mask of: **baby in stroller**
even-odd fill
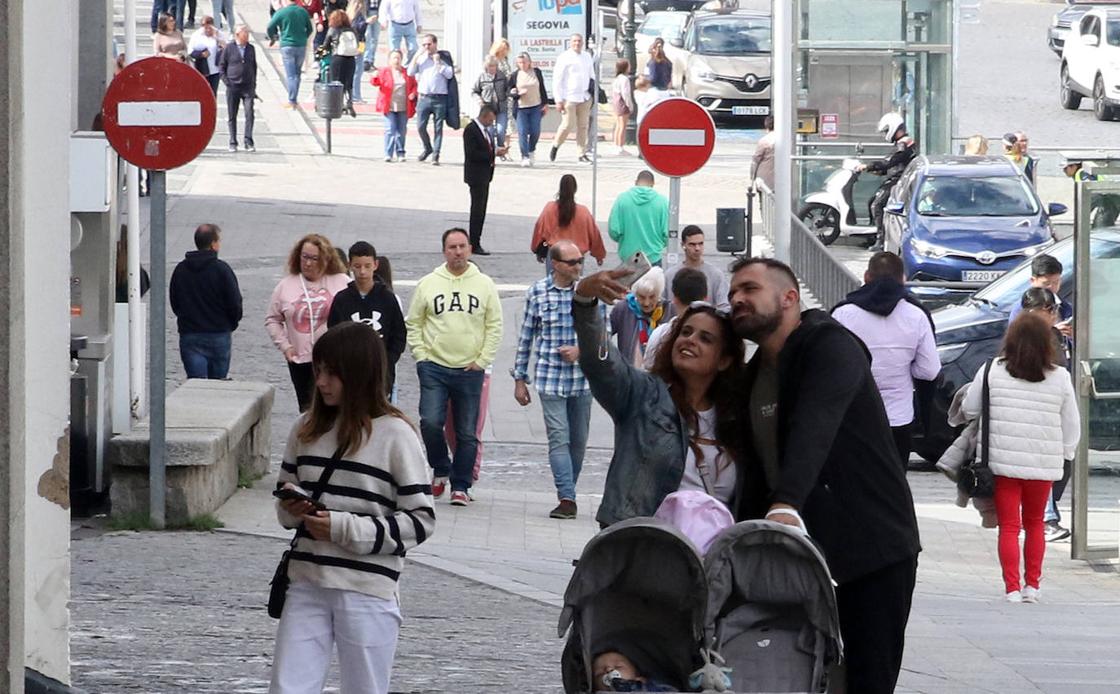
[[[672,677],[660,671],[659,663],[668,662],[666,655],[653,643],[638,632],[622,631],[610,635],[597,641],[591,651],[595,654],[592,664],[594,692],[677,692],[681,687],[669,683]]]

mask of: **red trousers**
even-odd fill
[[[995,475],[994,480],[994,498],[999,528],[998,551],[1006,592],[1020,590],[1020,553],[1025,558],[1025,585],[1039,589],[1045,546],[1043,516],[1053,482],[1048,480],[1026,480]],[[1019,542],[1020,531],[1025,528],[1025,541],[1021,552]]]

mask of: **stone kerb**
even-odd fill
[[[169,526],[185,524],[189,519],[216,511],[237,489],[239,474],[252,479],[268,472],[270,453],[271,415],[275,388],[262,383],[193,379],[187,381],[168,396],[166,407],[166,474],[167,494],[166,520]],[[114,437],[109,443],[108,460],[113,467],[110,494],[113,517],[149,512],[149,423],[146,418],[136,425],[130,434]]]

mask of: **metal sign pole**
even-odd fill
[[[668,238],[666,258],[667,262],[662,264],[666,267],[671,267],[677,265],[679,261],[678,247],[680,198],[680,177],[670,177],[669,214],[669,221]]]
[[[151,209],[150,240],[150,274],[151,278],[150,299],[149,367],[150,379],[149,475],[150,491],[150,519],[154,528],[163,529],[166,524],[165,504],[166,452],[165,440],[166,350],[165,342],[166,298],[166,173],[161,170],[150,170],[149,175],[150,205]]]

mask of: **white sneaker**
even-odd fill
[[[1016,590],[1007,593],[1005,597],[1006,601],[1010,603],[1021,603],[1024,601],[1023,596],[1020,591]]]
[[[622,146],[618,146],[616,149],[616,156],[623,156],[627,154],[626,150]]]
[[[526,168],[530,166],[530,160],[527,158],[522,158],[520,162],[520,166],[523,168]]]
[[[1041,593],[1040,589],[1030,586],[1026,586],[1022,591],[1021,597],[1023,603],[1030,603],[1034,604],[1039,602]]]
[[[535,163],[535,153],[530,153],[529,158],[529,166],[531,167],[536,164]]]

